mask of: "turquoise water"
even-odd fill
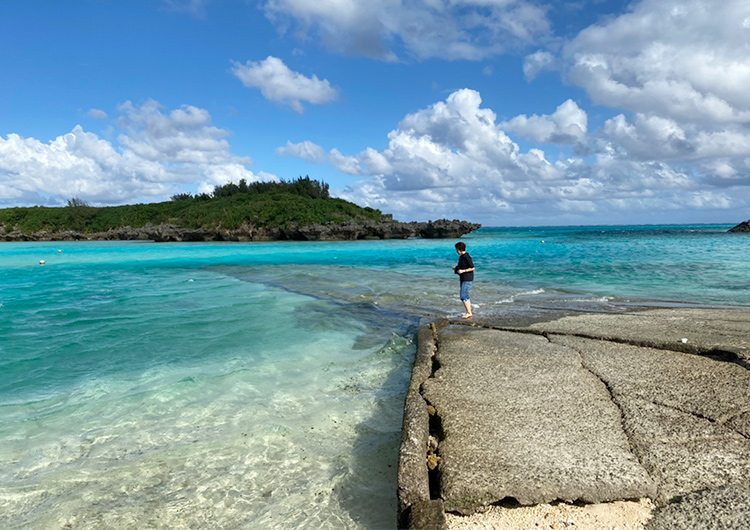
[[[607,298],[617,301],[689,303],[707,305],[750,305],[750,237],[746,234],[726,232],[733,225],[713,225],[677,226],[660,226],[576,227],[502,229],[481,229],[471,243],[478,260],[487,255],[487,276],[497,281],[524,285],[531,289],[544,289],[556,299],[563,293]]]
[[[322,243],[166,244],[136,242],[2,243],[0,254],[0,528],[391,528],[395,526],[395,489],[402,406],[415,348],[414,334],[419,318],[459,314],[453,241],[411,240]],[[465,238],[478,271],[471,296],[478,315],[505,315],[542,308],[613,310],[631,304],[750,305],[750,235],[725,233],[729,226],[603,227],[483,229]]]

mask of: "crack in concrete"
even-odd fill
[[[428,379],[434,378],[441,365],[437,359],[439,349],[439,330],[447,326],[460,326],[529,335],[541,336],[551,343],[553,337],[573,337],[673,352],[711,357],[720,362],[731,362],[747,368],[746,364],[739,362],[737,357],[731,358],[732,352],[716,352],[719,350],[699,350],[695,348],[691,351],[687,351],[683,348],[671,348],[666,344],[658,344],[645,341],[637,341],[614,338],[604,338],[582,333],[566,333],[527,329],[509,328],[472,322],[445,319],[430,324],[433,342],[431,371]],[[649,470],[639,455],[644,448],[660,441],[656,440],[648,443],[640,442],[629,435],[625,425],[625,413],[618,399],[617,394],[605,379],[586,363],[583,352],[574,347],[565,345],[565,347],[577,354],[581,368],[597,379],[607,390],[610,400],[617,408],[620,418],[620,426],[630,452],[655,485],[660,482]],[[439,413],[424,396],[421,384],[420,393],[430,411],[430,435],[432,446],[426,449],[426,456],[434,455],[439,463],[440,444],[444,437]],[[746,438],[750,437],[726,424],[749,411],[743,410],[722,417],[716,420],[692,411],[651,400],[654,405],[671,409],[723,427]],[[429,471],[430,499],[440,499],[441,487],[439,465]],[[673,443],[682,443],[690,440],[664,439]],[[701,439],[721,439],[721,436],[706,436]]]
[[[717,419],[712,418],[693,411],[683,409],[677,406],[672,405],[654,400],[650,400],[649,402],[654,405],[679,412],[709,422],[710,424],[725,428],[727,430],[740,435],[750,440],[750,436],[738,430],[727,424],[734,419],[739,417],[744,414],[750,412],[750,409],[744,409],[734,413],[724,415]],[[700,439],[707,439],[720,438],[720,436],[705,436]]]
[[[736,364],[746,369],[750,370],[750,364],[746,361],[742,359],[734,352],[715,348],[709,349],[692,346],[673,345],[668,343],[656,342],[644,340],[636,340],[613,337],[606,338],[598,336],[581,333],[547,332],[542,332],[543,335],[567,336],[612,343],[679,353],[709,358],[718,362],[722,362]]]
[[[616,406],[619,412],[621,429],[624,436],[628,443],[629,451],[638,462],[655,485],[659,483],[649,471],[648,468],[638,454],[635,448],[641,445],[629,435],[625,425],[625,414],[621,405],[615,396],[615,393],[611,387],[604,378],[597,373],[590,367],[586,363],[582,352],[576,348],[569,346],[564,346],[573,351],[578,355],[582,368],[593,376],[597,378],[606,389],[610,397],[611,402]],[[552,343],[547,334],[544,334],[545,338]]]
[[[700,348],[694,345],[686,346],[611,337],[605,338],[584,333],[548,332],[543,330],[511,328],[461,320],[441,319],[429,324],[432,337],[429,375],[416,387],[429,413],[429,437],[425,453],[425,466],[431,453],[439,459],[440,444],[444,439],[440,415],[424,396],[423,387],[424,382],[435,377],[441,365],[437,359],[439,348],[439,330],[444,327],[454,325],[530,335],[542,336],[552,343],[551,337],[576,337],[586,339],[707,357],[720,362],[729,362],[750,370],[750,362],[742,359],[734,352],[717,349]],[[659,442],[686,443],[692,439],[678,439],[672,438],[648,442],[640,442],[630,436],[625,425],[626,421],[623,408],[617,398],[617,394],[604,378],[586,363],[583,352],[574,347],[565,346],[578,354],[581,367],[599,380],[607,390],[611,401],[619,411],[621,429],[629,447],[629,451],[659,490],[661,480],[655,478],[639,455],[649,446]],[[716,420],[691,411],[652,400],[648,400],[654,405],[674,410],[720,426],[749,440],[750,436],[727,424],[747,413],[750,413],[750,409],[737,411],[722,416]],[[440,466],[435,466],[433,470],[428,471],[430,503],[440,503],[439,511],[444,514],[442,506]],[[723,436],[702,436],[703,440],[721,440]]]
[[[511,328],[474,322],[446,320],[439,327],[447,325],[456,325],[516,333],[520,333],[545,336],[567,336],[634,346],[706,357],[716,361],[736,364],[750,371],[750,362],[741,358],[736,352],[717,348],[708,349],[688,344],[679,343],[675,344],[643,340],[637,340],[614,337],[604,337],[583,333],[547,331],[542,330]]]
[[[433,344],[432,349],[430,374],[426,380],[420,384],[420,393],[427,409],[429,417],[428,425],[429,429],[428,445],[425,449],[425,464],[428,469],[428,479],[430,499],[435,500],[440,499],[441,485],[440,470],[439,465],[440,459],[440,444],[444,438],[444,434],[442,426],[442,420],[437,410],[424,395],[423,389],[423,385],[425,381],[434,378],[436,373],[440,367],[439,363],[436,358],[439,347],[438,326],[434,323],[430,323]]]
[[[721,427],[722,422],[694,411],[686,410],[677,406],[672,405],[655,400],[651,399],[650,403],[657,406],[676,411],[708,422],[712,424],[720,425]]]
[[[738,412],[732,414],[728,414],[721,417],[717,420],[719,424],[723,426],[745,414],[750,414],[750,408],[748,409],[743,409]],[[750,434],[746,434],[736,430],[735,428],[729,427],[734,431],[744,436],[750,440]]]
[[[438,330],[449,325],[454,325],[529,335],[542,336],[551,344],[555,344],[550,339],[550,335],[557,336],[576,336],[587,338],[580,335],[556,333],[552,333],[536,330],[527,330],[486,325],[473,322],[444,320],[436,324],[432,322],[431,327],[433,334],[434,347],[433,354],[433,370],[429,378],[434,377],[435,373],[439,368],[439,364],[435,357],[439,349]],[[610,401],[616,406],[619,413],[621,430],[628,443],[629,451],[637,461],[648,477],[656,484],[658,483],[651,474],[634,449],[638,444],[629,436],[625,427],[624,413],[620,404],[615,397],[613,390],[605,380],[585,363],[582,352],[573,347],[556,344],[577,353],[581,368],[600,381],[609,394]],[[438,446],[435,452],[439,452],[439,444],[443,439],[441,432],[441,436],[437,438]],[[435,416],[439,421],[439,415],[436,411]],[[437,363],[438,368],[434,368]]]

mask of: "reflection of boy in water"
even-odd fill
[[[453,267],[454,273],[459,274],[460,280],[460,299],[463,303],[466,311],[461,317],[467,319],[473,317],[469,294],[469,290],[472,284],[474,277],[474,266],[472,258],[466,251],[466,244],[462,242],[455,243],[456,250],[459,255],[459,260],[457,265]]]

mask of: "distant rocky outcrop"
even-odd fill
[[[435,221],[407,223],[386,219],[381,221],[355,220],[338,223],[314,224],[301,227],[283,228],[270,227],[266,228],[244,225],[236,229],[186,228],[171,224],[147,224],[140,228],[124,227],[109,230],[105,232],[49,231],[43,230],[28,234],[14,228],[9,229],[4,225],[0,225],[0,241],[65,241],[88,240],[151,240],[160,242],[241,241],[274,241],[278,240],[299,241],[325,241],[379,239],[405,239],[414,237],[429,238],[458,238],[482,226],[464,221],[443,219]]]
[[[750,220],[741,223],[730,229],[729,232],[750,232]]]

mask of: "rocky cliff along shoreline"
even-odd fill
[[[109,230],[104,232],[52,231],[42,230],[28,234],[24,233],[17,229],[0,225],[0,241],[52,241],[147,240],[164,242],[236,241],[240,242],[261,241],[325,241],[379,239],[405,239],[414,237],[429,238],[458,238],[481,227],[481,225],[465,221],[441,219],[436,221],[406,223],[390,220],[375,221],[363,220],[340,223],[314,224],[301,227],[281,228],[271,227],[267,228],[244,225],[236,229],[212,228],[187,228],[169,224],[150,224],[137,228],[127,226]]]
[[[730,229],[729,232],[750,232],[750,220],[741,223]]]

